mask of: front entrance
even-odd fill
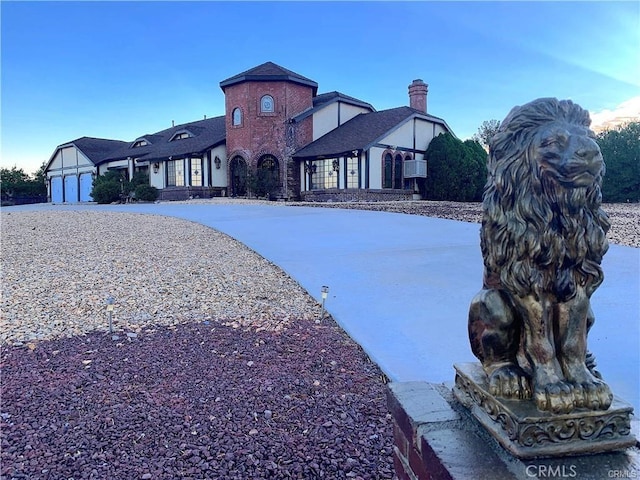
[[[265,155],[259,159],[257,166],[257,176],[255,188],[255,194],[260,197],[270,196],[276,193],[280,186],[280,174],[278,161],[273,155]]]
[[[230,181],[231,190],[230,194],[234,197],[239,196],[245,196],[247,193],[247,163],[241,156],[234,156],[230,163],[230,171],[231,183]]]

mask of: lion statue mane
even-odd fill
[[[589,298],[603,281],[601,261],[608,248],[606,234],[610,226],[608,218],[601,208],[601,183],[606,167],[592,131],[588,112],[571,101],[542,98],[511,110],[489,143],[488,176],[483,197],[483,217],[480,237],[484,266],[483,290],[472,300],[469,315],[469,333],[472,350],[481,361],[489,379],[490,392],[498,396],[522,399],[533,398],[540,410],[564,413],[580,408],[599,410],[609,408],[613,396],[595,369],[595,363],[586,348],[588,331],[594,320]]]

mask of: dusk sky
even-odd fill
[[[84,136],[132,141],[137,137],[183,123],[224,114],[224,97],[218,82],[269,60],[318,82],[318,93],[337,91],[372,104],[378,110],[408,105],[407,86],[417,77],[429,84],[428,113],[443,118],[460,139],[470,138],[484,120],[503,119],[511,108],[539,97],[570,98],[590,111],[598,121],[622,106],[640,117],[640,2],[256,2],[1,2],[1,167],[16,166],[31,174],[52,155],[56,146]]]

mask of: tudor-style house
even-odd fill
[[[251,194],[251,179],[266,178],[272,186],[272,197],[281,199],[322,200],[393,200],[419,198],[427,171],[424,156],[431,139],[444,132],[452,132],[445,121],[427,113],[427,85],[421,80],[414,80],[409,87],[409,105],[380,111],[364,101],[336,92],[317,94],[318,84],[271,61],[219,82],[225,97],[225,115],[174,126],[155,133],[142,135],[128,142],[116,140],[83,137],[57,147],[49,160],[46,171],[51,202],[91,202],[92,179],[110,170],[120,170],[129,180],[137,170],[148,173],[150,184],[159,189],[160,199],[169,200],[218,196],[245,196]]]

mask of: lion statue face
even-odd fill
[[[610,225],[601,207],[601,186],[605,165],[594,134],[589,128],[590,122],[589,113],[569,100],[542,98],[511,110],[490,142],[488,165],[488,178],[483,197],[483,222],[481,230],[481,242],[487,283],[522,296],[535,292],[555,292],[559,298],[568,298],[574,295],[578,286],[586,284],[589,296],[602,281],[601,260],[608,247],[606,233]]]
[[[594,184],[604,174],[604,162],[593,132],[586,126],[561,122],[552,122],[539,128],[532,142],[532,148],[531,157],[537,160],[541,177],[549,176],[566,188],[588,187]]]

